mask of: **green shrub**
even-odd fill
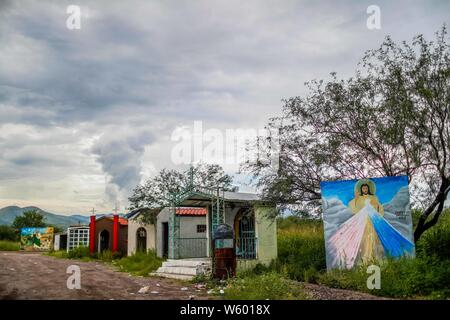
[[[206,274],[202,273],[194,276],[191,282],[194,283],[203,283],[212,284],[216,284],[217,280],[213,279],[212,274]]]
[[[90,254],[89,247],[84,246],[80,246],[72,249],[67,252],[67,258],[72,259],[79,259],[87,257],[90,257]]]
[[[424,257],[422,258],[410,259],[388,260],[380,264],[381,272],[381,288],[372,290],[367,289],[367,279],[369,275],[366,271],[366,266],[361,266],[353,270],[334,270],[320,276],[318,281],[322,284],[332,287],[363,291],[376,295],[393,297],[398,298],[403,298],[423,296],[446,297],[450,297],[450,261],[444,261],[440,260],[435,257]]]
[[[272,264],[269,266],[259,263],[257,263],[253,268],[243,269],[238,270],[238,276],[241,277],[245,277],[255,275],[261,275],[275,270],[274,265]]]
[[[21,243],[12,241],[6,240],[0,240],[0,251],[16,251],[20,250],[20,244]]]
[[[119,271],[126,272],[136,275],[143,276],[148,276],[152,272],[158,269],[162,265],[163,259],[157,256],[155,250],[150,250],[146,253],[142,252],[138,252],[130,256],[117,260],[113,262],[119,269]]]
[[[111,262],[113,259],[113,253],[109,250],[105,250],[98,253],[97,253],[95,258],[101,260],[105,262]]]
[[[450,260],[450,210],[446,210],[441,216],[438,224],[432,227],[423,234],[419,240],[416,245],[417,257],[425,257],[434,256],[441,260]]]
[[[68,258],[68,255],[66,251],[64,250],[55,251],[53,250],[48,251],[50,252],[45,253],[46,255],[51,256],[57,258]]]
[[[305,299],[305,296],[302,291],[302,287],[298,284],[296,284],[277,273],[274,272],[264,273],[264,274],[233,278],[228,281],[228,285],[224,289],[224,295],[226,299],[237,300],[263,300],[268,299],[270,300]],[[220,289],[216,287],[216,291]]]
[[[13,228],[13,227],[5,225],[0,225],[0,240],[7,240],[15,242],[19,242],[20,240],[20,235],[17,229]]]
[[[320,276],[320,272],[315,269],[315,268],[311,266],[307,269],[304,270],[303,280],[306,282],[313,283],[317,283]]]
[[[123,257],[123,253],[119,251],[115,251],[117,252],[113,252],[111,256],[112,260],[121,259]]]

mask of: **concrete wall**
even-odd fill
[[[155,225],[151,224],[146,224],[140,223],[138,217],[134,217],[133,219],[128,220],[128,255],[132,255],[136,252],[137,242],[137,230],[142,227],[146,230],[146,246],[147,250],[152,250],[156,249],[156,230]]]
[[[258,206],[254,206],[255,222],[255,236],[257,239],[257,259],[250,259],[246,260],[240,259],[237,260],[237,268],[241,270],[255,267],[259,263],[267,265],[274,259],[277,257],[277,235],[276,220],[268,217],[267,215],[275,211],[275,207]],[[236,208],[232,210],[230,209],[226,210],[225,219],[225,223],[230,224],[234,227],[234,220],[240,208]]]
[[[109,234],[109,238],[108,249],[112,251],[113,230],[113,220],[111,219],[106,218],[102,219],[96,220],[95,225],[95,236],[94,234],[95,240],[95,252],[99,252],[100,244],[100,234],[103,230],[107,230]]]
[[[206,215],[204,216],[180,216],[180,233],[179,252],[181,257],[207,257],[208,252],[207,239],[207,232],[197,233],[197,225],[207,225],[207,219]]]
[[[255,220],[255,236],[257,239],[257,259],[252,259],[246,260],[238,259],[237,264],[237,269],[244,269],[253,268],[256,264],[261,263],[267,265],[274,259],[277,257],[277,233],[276,220],[268,217],[267,215],[275,211],[275,207],[259,206],[254,206]],[[234,227],[234,220],[240,208],[235,208],[233,209],[227,208],[225,215],[225,223],[229,224]]]
[[[272,213],[273,214],[275,210],[275,207],[255,206],[255,228],[257,240],[257,252],[258,262],[264,264],[268,265],[271,261],[277,257],[277,234],[276,219],[269,218],[267,215]]]
[[[100,244],[99,242],[100,234],[103,230],[107,230],[109,233],[109,240],[108,249],[112,251],[113,231],[113,218],[103,218],[96,221],[95,226],[95,252],[98,252]],[[119,223],[118,238],[118,251],[125,255],[127,254],[128,230],[128,226],[120,225]]]
[[[128,226],[124,226],[119,224],[118,240],[118,244],[119,250],[125,257],[127,254],[128,245],[127,247],[128,240]]]
[[[163,234],[163,229],[162,224],[165,222],[169,222],[170,209],[169,208],[165,208],[157,215],[156,234],[156,245],[157,255],[160,257],[164,256],[163,255],[163,238],[162,240]],[[170,249],[169,247],[169,251],[170,253]],[[169,244],[170,246],[170,241]]]
[[[203,233],[197,233],[197,225],[202,224],[208,225],[207,220],[207,216],[179,216],[180,226],[180,238],[207,238],[208,236],[207,232]],[[170,212],[170,208],[165,208],[157,215],[156,236],[156,250],[158,256],[162,257],[163,253],[163,228],[162,223],[169,222]],[[171,251],[171,245],[169,239],[169,255]],[[205,251],[205,257],[207,254],[208,248],[206,246]],[[170,231],[170,225],[169,227],[169,233]]]
[[[207,225],[206,216],[180,216],[180,238],[206,238],[206,233],[208,232],[201,233],[197,233],[197,225],[202,225],[200,224]]]
[[[55,251],[59,251],[60,249],[60,234],[55,234],[54,239],[54,249]]]

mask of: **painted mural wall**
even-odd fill
[[[53,246],[54,232],[54,227],[44,227],[42,228],[21,228],[21,249],[28,251],[46,251],[50,250]]]
[[[321,186],[326,252],[327,269],[335,268],[350,269],[360,264],[372,264],[387,257],[396,258],[404,256],[414,257],[415,248],[413,239],[412,224],[407,176],[399,176],[395,177],[389,177],[328,182],[322,182]]]

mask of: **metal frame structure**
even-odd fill
[[[219,224],[224,223],[225,219],[225,207],[224,190],[219,188],[217,188],[217,189],[211,200],[212,200],[211,207],[212,205],[212,232],[214,233],[216,229]]]
[[[225,190],[219,187],[215,188],[199,187],[195,187],[193,184],[193,178],[191,173],[190,183],[188,187],[178,193],[171,193],[170,198],[169,232],[169,258],[174,259],[180,258],[179,246],[180,244],[180,219],[176,213],[177,209],[182,203],[186,199],[195,194],[210,198],[211,202],[212,234],[216,230],[217,226],[225,221],[225,200],[224,196]]]
[[[68,252],[71,250],[81,246],[89,246],[90,232],[90,230],[89,226],[72,226],[67,229],[67,244],[66,251]]]

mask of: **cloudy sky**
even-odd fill
[[[446,1],[222,1],[80,1],[10,1],[0,0],[0,207],[11,205],[36,205],[48,211],[66,214],[88,212],[93,206],[100,212],[110,211],[116,201],[124,208],[127,195],[137,183],[165,167],[173,168],[178,166],[171,155],[175,144],[171,136],[181,128],[189,131],[196,121],[202,121],[203,130],[261,129],[268,118],[280,113],[281,99],[305,93],[304,82],[313,79],[326,78],[331,70],[343,77],[351,75],[364,51],[378,46],[388,33],[397,41],[410,39],[420,32],[430,38],[445,23],[450,24],[450,3]],[[369,30],[366,25],[368,5],[377,4],[381,10],[381,30]],[[67,5],[78,5],[81,10],[81,29],[67,29]],[[236,173],[237,166],[229,165],[225,167],[229,173]],[[245,177],[237,175],[237,182],[245,181]]]

